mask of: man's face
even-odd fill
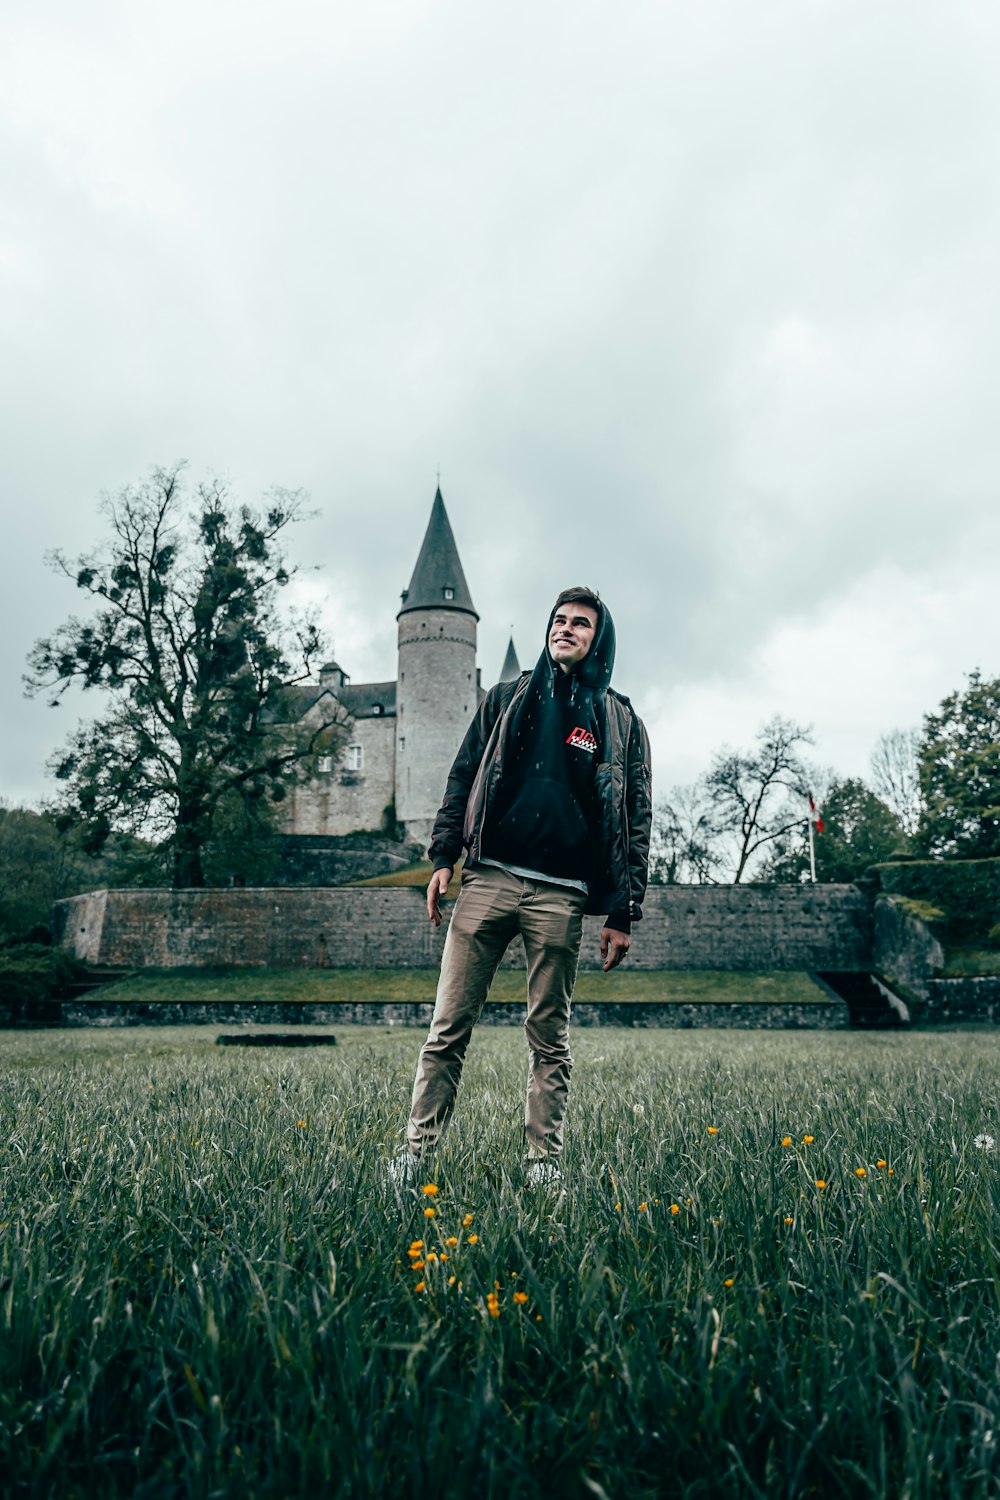
[[[558,607],[553,618],[548,640],[549,654],[564,673],[586,657],[593,643],[598,619],[597,611],[592,607],[581,602],[571,601]]]

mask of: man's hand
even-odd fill
[[[444,867],[434,871],[427,889],[427,905],[429,918],[435,927],[439,927],[442,923],[441,900],[446,894],[453,872],[452,867]]]
[[[619,965],[628,953],[630,945],[630,936],[611,927],[604,927],[601,932],[600,939],[600,951],[602,959],[604,959],[603,968],[605,972]]]

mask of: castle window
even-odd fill
[[[374,716],[381,716],[384,711],[383,705],[380,703],[375,703],[372,707],[372,712]]]
[[[405,750],[405,736],[400,735],[399,740],[399,746],[400,750]]]
[[[447,586],[443,590],[444,599],[447,601],[453,600],[455,596],[455,592],[453,587]]]
[[[329,755],[318,755],[316,763],[316,769],[318,774],[328,774],[332,772],[333,766],[333,757]]]
[[[363,767],[363,747],[359,744],[352,744],[347,747],[346,758],[346,769],[349,771],[360,771]]]

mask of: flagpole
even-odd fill
[[[814,820],[812,814],[812,809],[810,809],[810,816],[808,820],[810,865],[811,877],[812,883],[816,883],[815,842],[814,839]]]

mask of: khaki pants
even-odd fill
[[[410,1149],[419,1152],[433,1148],[451,1118],[471,1032],[480,1015],[498,965],[511,940],[520,933],[526,952],[528,1003],[525,1027],[529,1050],[529,1069],[525,1118],[526,1154],[533,1159],[560,1154],[570,1078],[569,1017],[582,933],[584,892],[516,876],[495,867],[478,865],[463,872],[462,887],[447,934],[431,1029],[419,1057],[407,1134]]]

